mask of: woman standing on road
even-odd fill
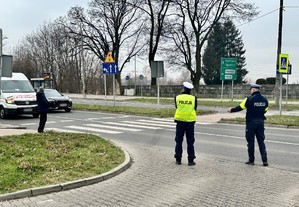
[[[45,132],[44,131],[44,129],[47,119],[47,114],[49,111],[49,103],[46,97],[45,98],[44,90],[41,86],[36,94],[37,100],[38,111],[40,115],[40,120],[38,128],[38,132],[41,133]]]

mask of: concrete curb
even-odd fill
[[[128,152],[123,149],[122,149],[125,155],[125,161],[121,164],[115,168],[107,172],[100,175],[74,181],[64,183],[55,185],[52,185],[34,188],[19,191],[0,195],[0,201],[16,199],[34,196],[66,190],[68,190],[93,184],[98,183],[113,177],[123,172],[128,169],[131,165],[132,164],[132,160]]]

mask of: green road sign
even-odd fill
[[[221,58],[221,70],[220,79],[223,80],[236,80],[237,76],[236,78],[237,61],[237,58]]]

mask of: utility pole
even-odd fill
[[[282,41],[282,32],[283,14],[283,0],[280,0],[279,18],[278,33],[278,39],[277,52],[276,69],[276,71],[279,63],[279,54],[281,53]],[[274,91],[275,100],[275,104],[276,106],[280,105],[280,100],[282,95],[279,91],[283,89],[280,89],[280,81],[282,78],[282,74],[276,72],[276,79]]]

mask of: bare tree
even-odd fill
[[[155,60],[155,56],[156,56],[163,33],[164,27],[164,22],[167,16],[168,12],[168,10],[172,1],[173,0],[141,0],[142,3],[143,1],[142,7],[139,7],[143,12],[145,15],[145,20],[147,27],[146,25],[145,35],[148,36],[147,46],[148,48],[148,60],[150,66],[151,62]],[[156,85],[156,78],[152,78],[151,81],[151,85]]]
[[[172,28],[170,32],[170,37],[172,40],[172,45],[168,47],[167,54],[169,54],[170,62],[174,67],[186,69],[190,72],[191,80],[195,86],[199,85],[202,74],[202,56],[203,48],[213,27],[220,19],[225,17],[225,15],[229,15],[233,19],[240,19],[244,20],[249,19],[257,15],[256,9],[253,4],[248,3],[244,3],[244,0],[176,0],[175,9],[176,16],[168,19],[168,24],[170,24]]]
[[[87,13],[85,14],[83,9],[79,7],[75,7],[70,10],[69,14],[71,25],[76,25],[72,27],[68,27],[74,38],[81,35],[78,26],[79,24],[83,30],[83,40],[84,48],[93,52],[102,61],[104,61],[107,54],[110,50],[116,63],[118,63],[119,73],[115,76],[120,88],[121,86],[121,73],[126,63],[130,61],[130,58],[134,56],[143,48],[144,44],[143,38],[141,34],[143,26],[138,9],[134,0],[113,0],[109,1],[105,0],[94,0],[90,3],[90,7]]]
[[[22,65],[26,64],[26,75],[29,77],[40,77],[44,73],[50,73],[54,83],[54,87],[60,90],[64,89],[69,91],[78,92],[80,91],[80,80],[78,77],[78,65],[77,63],[78,57],[72,55],[72,50],[69,50],[68,47],[72,48],[75,42],[68,42],[66,32],[61,25],[54,23],[46,23],[33,33],[26,36],[19,47],[16,51],[14,65],[14,70],[17,71],[23,70]],[[20,51],[22,51],[22,55]]]

